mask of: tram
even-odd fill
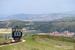
[[[22,28],[17,26],[13,28],[12,29],[12,37],[13,37],[15,41],[19,41],[22,36]]]

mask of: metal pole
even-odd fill
[[[7,40],[7,35],[5,35],[5,39]]]

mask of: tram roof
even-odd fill
[[[17,26],[13,28],[11,29],[22,29],[22,28]]]

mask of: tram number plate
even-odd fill
[[[15,32],[14,35],[17,36],[21,36],[21,33],[19,32]]]

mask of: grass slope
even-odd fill
[[[8,42],[10,40],[5,40],[5,37],[4,37],[0,35],[0,43]]]
[[[26,40],[27,41],[22,43],[10,45],[6,46],[0,47],[0,50],[75,50],[75,42],[67,41],[63,40],[65,41],[59,39],[65,39],[65,38],[59,37],[61,38],[59,38],[55,36],[37,36],[33,35],[35,36],[27,35],[27,34],[23,37],[21,38]],[[66,49],[63,47],[56,47],[54,46],[73,46],[73,49]],[[70,39],[71,38],[67,38],[66,39]],[[71,40],[75,40],[75,39],[73,39]],[[71,47],[67,47],[69,48]],[[55,41],[55,39],[56,39],[56,40]]]

